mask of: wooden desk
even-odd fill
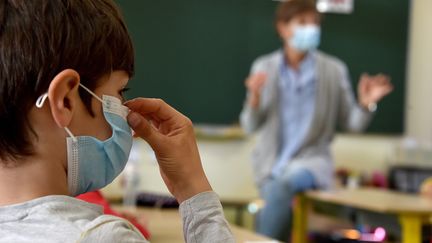
[[[182,222],[178,210],[174,209],[164,209],[142,208],[138,208],[134,213],[140,219],[144,218],[147,223],[152,236],[151,241],[153,243],[164,243],[168,242],[173,243],[184,243],[184,240],[182,228]],[[241,228],[234,226],[230,226],[233,233],[236,239],[236,242],[242,243],[247,242],[262,242],[260,243],[268,242],[268,243],[272,242],[276,243],[278,242],[271,239],[257,234]],[[115,207],[116,210],[123,211],[122,207]]]
[[[380,213],[397,215],[400,221],[402,232],[402,243],[421,243],[421,229],[422,223],[429,222],[432,215],[432,200],[418,196],[399,193],[386,190],[370,189],[364,188],[362,189],[345,189],[334,191],[311,191],[299,196],[297,205],[294,209],[294,227],[293,236],[294,243],[302,243],[307,242],[306,233],[307,235],[307,210],[311,201],[315,201],[331,203],[339,205],[349,206],[355,208],[367,210]]]

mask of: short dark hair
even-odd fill
[[[15,160],[33,154],[34,150],[32,142],[35,134],[29,121],[28,114],[38,97],[46,92],[52,79],[61,71],[69,68],[77,71],[80,75],[82,84],[91,89],[98,87],[96,81],[115,70],[124,70],[132,77],[134,70],[134,53],[133,46],[123,19],[117,7],[112,0],[0,0],[0,161]],[[92,115],[90,107],[91,97],[80,89],[80,95]]]
[[[286,1],[279,4],[276,11],[275,19],[275,23],[283,22],[286,23],[288,22],[297,15],[300,14],[308,12],[312,12],[316,13],[319,17],[321,17],[316,7],[316,4],[314,0],[286,0]]]

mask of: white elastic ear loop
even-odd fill
[[[37,108],[42,108],[45,101],[48,97],[48,94],[46,93],[42,95],[36,100],[36,104],[35,104]]]
[[[67,127],[64,127],[65,130],[71,138],[72,138],[73,142],[77,142],[77,139]]]
[[[81,87],[85,90],[95,98],[101,102],[102,103],[104,103],[103,99],[102,99],[89,89],[80,83],[79,82],[80,87]],[[73,142],[77,142],[77,139],[67,127],[64,127],[65,130],[71,138],[72,138]]]
[[[42,95],[36,100],[36,107],[41,108],[42,108],[44,103],[48,97],[48,94],[46,93]],[[102,99],[89,89],[80,83],[79,85],[93,96],[98,100],[103,103],[104,103],[103,99]]]
[[[103,99],[102,99],[89,89],[80,83],[79,85],[93,96],[102,103],[104,103]]]
[[[42,95],[37,99],[36,103],[36,107],[38,108],[42,108],[44,103],[48,97],[48,94],[46,93]],[[65,130],[75,143],[77,140],[76,138],[67,127],[64,127]]]

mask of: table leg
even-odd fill
[[[243,211],[245,210],[244,206],[236,206],[235,209],[235,223],[237,226],[241,226],[241,227],[245,226],[243,224]]]
[[[404,214],[400,214],[399,217],[400,222],[402,229],[402,243],[421,243],[422,241],[422,226],[422,218],[418,215]]]
[[[307,198],[303,195],[300,195],[296,197],[296,201],[293,210],[294,214],[293,229],[293,235],[292,242],[295,243],[306,243],[307,241],[307,218],[308,202]]]

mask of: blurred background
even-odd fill
[[[236,124],[245,96],[244,80],[248,75],[252,61],[259,56],[282,47],[274,27],[274,14],[278,1],[264,0],[206,0],[176,1],[118,0],[122,9],[136,48],[136,74],[131,83],[130,97],[144,96],[161,97],[187,115],[196,123],[225,124]],[[338,57],[347,63],[355,88],[361,72],[377,73],[381,71],[390,75],[396,88],[394,92],[380,104],[382,107],[370,127],[368,132],[391,134],[401,134],[404,130],[404,114],[409,13],[410,5],[409,0],[355,0],[355,10],[350,14],[325,14],[322,27],[322,42],[320,49]]]
[[[220,196],[229,221],[253,231],[255,217],[262,204],[253,181],[250,155],[257,138],[253,136],[246,136],[239,127],[239,114],[242,108],[246,91],[244,84],[254,58],[282,47],[274,27],[274,14],[278,1],[264,0],[194,0],[182,1],[116,0],[122,10],[136,49],[136,73],[129,85],[128,98],[143,96],[161,98],[192,119],[196,127],[196,133],[205,170],[214,189]],[[349,68],[352,85],[355,91],[360,74],[367,71],[372,74],[383,72],[391,76],[395,90],[380,103],[374,119],[364,135],[338,133],[332,146],[337,172],[334,179],[337,188],[348,188],[377,187],[417,195],[421,194],[421,187],[432,175],[432,98],[430,94],[432,90],[432,30],[432,0],[353,0],[353,10],[346,13],[329,12],[323,14],[321,50],[336,56],[345,61]],[[173,203],[160,177],[157,164],[150,148],[144,142],[136,140],[130,165],[122,177],[103,191],[113,201],[124,199],[125,191],[132,195],[132,202],[140,204],[160,205]],[[320,210],[338,216],[344,220],[323,219],[318,215],[310,224],[311,230],[335,232],[339,229],[359,229],[358,224],[370,226],[371,232],[380,227],[396,238],[385,238],[390,242],[399,242],[400,232],[397,217],[391,223],[357,213],[354,221],[352,212],[324,207]]]

